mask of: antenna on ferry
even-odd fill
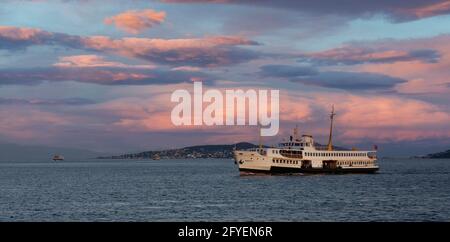
[[[259,146],[260,152],[262,149],[262,142],[261,129],[261,125],[262,124],[258,123],[258,127],[259,137]]]
[[[294,129],[294,141],[297,141],[299,137],[298,134],[298,126],[297,123]]]
[[[332,139],[333,123],[334,117],[336,114],[334,110],[334,105],[332,105],[332,110],[330,114],[330,130],[328,143],[327,148],[328,151],[332,151],[333,149],[332,143]]]

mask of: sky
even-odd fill
[[[317,142],[326,143],[330,109],[333,104],[337,112],[334,143],[341,146],[368,148],[375,144],[387,154],[397,155],[418,154],[447,149],[450,145],[450,0],[347,0],[343,1],[321,0],[274,1],[262,0],[129,0],[4,0],[0,5],[0,143],[65,147],[115,153],[181,147],[200,144],[220,144],[244,141],[258,142],[257,128],[247,126],[228,127],[218,126],[177,127],[170,122],[170,113],[175,104],[170,102],[170,94],[177,89],[192,90],[192,80],[202,80],[206,89],[280,89],[280,136],[264,138],[265,144],[274,144],[298,125],[300,132],[314,135]]]

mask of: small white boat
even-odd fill
[[[53,157],[53,161],[63,161],[64,159],[64,157],[60,155],[54,155]]]

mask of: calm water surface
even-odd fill
[[[450,160],[392,159],[379,160],[382,169],[379,174],[369,175],[317,175],[275,176],[239,176],[237,169],[232,160],[175,160],[145,161],[97,160],[74,162],[67,161],[58,163],[49,162],[41,163],[0,163],[0,221],[450,221]]]

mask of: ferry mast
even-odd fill
[[[336,114],[334,110],[334,105],[332,105],[332,110],[330,114],[330,130],[328,142],[327,149],[328,151],[332,151],[333,150],[332,139],[333,123],[334,117]]]

